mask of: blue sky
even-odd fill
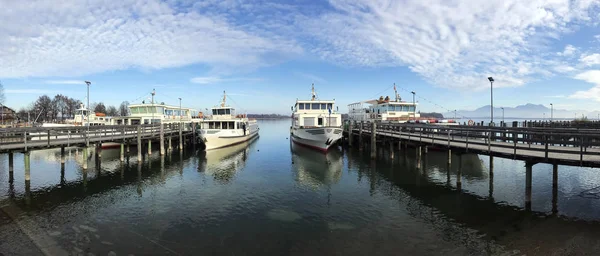
[[[200,109],[208,108],[218,103],[224,89],[230,94],[231,104],[250,113],[287,113],[296,98],[310,98],[310,83],[315,83],[320,99],[335,99],[343,112],[349,103],[393,94],[392,86],[395,82],[403,99],[411,99],[410,91],[418,92],[421,110],[443,112],[454,109],[472,109],[489,104],[489,76],[495,77],[494,106],[513,106],[529,103],[549,105],[552,101],[557,109],[600,111],[600,1],[582,0],[525,1],[515,0],[416,1],[344,0],[244,1],[240,0],[178,1],[131,0],[117,1],[43,1],[22,3],[0,0],[0,78],[5,87],[6,105],[17,109],[26,106],[42,94],[54,95],[60,93],[86,101],[86,88],[82,80],[92,81],[90,101],[118,106],[122,101],[141,102],[156,88],[157,100],[176,105],[179,97],[183,98],[183,105]]]

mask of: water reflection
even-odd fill
[[[250,141],[223,148],[206,151],[199,151],[197,156],[198,158],[198,171],[214,177],[215,180],[223,184],[231,182],[235,176],[237,172],[245,166],[249,155],[253,151],[252,146],[258,137],[255,137]]]
[[[306,186],[317,188],[323,186],[330,186],[339,182],[342,176],[343,161],[341,152],[335,148],[331,150],[326,154],[291,143],[290,142],[292,153],[292,164],[294,173],[295,173],[297,182]]]

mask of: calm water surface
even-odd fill
[[[33,255],[42,253],[37,247],[48,244],[74,255],[130,255],[388,255],[594,255],[600,248],[600,180],[597,169],[560,166],[558,192],[553,213],[552,165],[538,164],[533,167],[532,211],[525,210],[525,175],[524,162],[494,158],[493,175],[490,175],[490,157],[474,155],[453,156],[451,168],[446,165],[447,153],[432,151],[423,156],[422,169],[417,169],[414,149],[403,150],[390,159],[388,152],[381,152],[375,162],[357,149],[335,150],[326,155],[289,144],[289,121],[260,121],[260,138],[247,145],[207,152],[196,152],[191,149],[162,157],[156,152],[138,164],[134,151],[126,163],[120,163],[117,150],[104,150],[100,164],[92,157],[87,172],[81,169],[82,153],[71,148],[65,167],[61,168],[59,150],[32,151],[31,182],[25,183],[23,156],[15,153],[14,176],[11,183],[6,153],[0,156],[0,253],[7,255]],[[462,191],[456,190],[456,174],[459,167],[462,171]]]

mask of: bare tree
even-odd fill
[[[47,95],[43,95],[38,98],[34,104],[34,111],[37,113],[41,113],[39,118],[38,121],[47,121],[51,120],[52,116],[51,114],[52,106],[52,100]]]
[[[109,116],[119,116],[119,112],[115,106],[109,106],[106,111],[106,115]]]
[[[106,113],[107,111],[106,107],[105,106],[102,102],[95,104],[94,108],[91,108],[95,111],[93,112],[100,113]]]
[[[67,108],[67,113],[68,117],[73,118],[77,109],[79,108],[82,103],[80,100],[72,99],[74,98],[67,98],[66,102]]]
[[[121,103],[119,107],[120,116],[129,116],[129,102],[125,101]]]

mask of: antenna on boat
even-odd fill
[[[397,91],[395,83],[394,83],[395,99],[396,102],[400,102],[401,100],[401,99]]]
[[[312,85],[312,89],[311,94],[312,92],[312,96],[311,100],[313,100],[314,101],[316,97],[316,94],[314,88],[314,82]]]
[[[221,107],[225,107],[226,101],[226,93],[224,90],[223,94],[224,93],[223,99],[221,103]]]
[[[152,94],[151,92],[152,98],[151,103],[154,104],[154,97],[156,93],[155,94],[155,89],[153,89]]]

